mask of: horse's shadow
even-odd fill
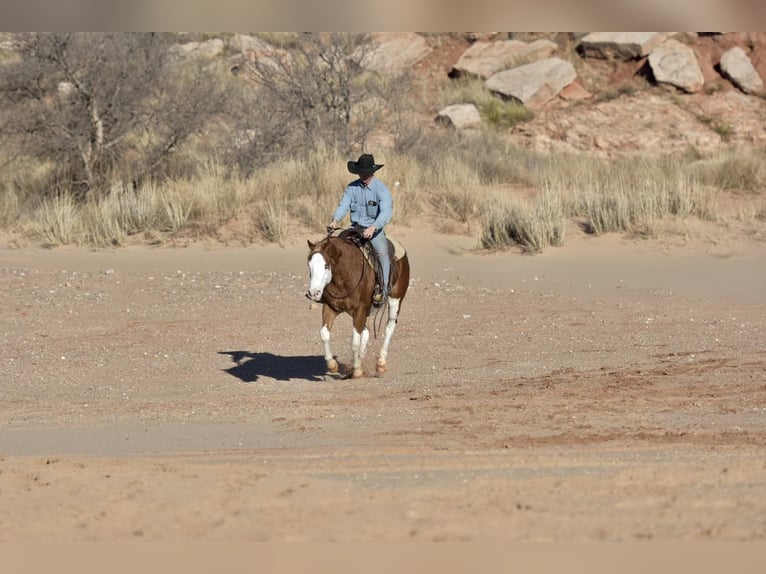
[[[281,356],[266,352],[256,353],[245,351],[220,351],[219,354],[230,356],[235,365],[224,370],[228,373],[246,383],[256,382],[262,376],[271,378],[281,381],[288,381],[292,379],[300,379],[312,381],[322,381],[327,369],[325,359],[320,356]]]

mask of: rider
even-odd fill
[[[382,275],[380,289],[374,296],[374,305],[381,306],[387,298],[390,272],[390,256],[384,228],[393,215],[393,205],[391,192],[383,182],[375,178],[374,173],[384,165],[376,164],[372,154],[361,154],[357,161],[348,161],[348,169],[350,173],[358,175],[358,179],[352,182],[347,186],[328,227],[338,228],[339,223],[350,210],[351,225],[364,227],[362,236],[370,241],[380,266]]]

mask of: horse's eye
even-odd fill
[[[330,266],[329,263],[326,263],[325,265],[325,269],[328,270],[329,270]]]

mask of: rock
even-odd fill
[[[216,38],[202,42],[188,42],[180,44],[175,44],[169,48],[171,55],[179,59],[192,58],[197,58],[211,60],[222,55],[224,50],[224,42],[220,39]]]
[[[671,33],[663,32],[592,32],[581,39],[578,48],[584,56],[589,57],[608,59],[616,58],[625,60],[642,58],[648,55],[669,37]]]
[[[649,56],[648,61],[657,82],[671,84],[689,93],[699,92],[704,83],[704,78],[693,49],[670,38],[654,50]]]
[[[593,94],[586,89],[577,79],[567,86],[563,88],[559,95],[565,100],[572,101],[579,101],[591,98]]]
[[[523,42],[518,40],[490,41],[477,41],[464,52],[454,66],[450,74],[453,77],[468,75],[486,79],[503,70],[515,67],[520,64],[528,63],[549,57],[557,49],[557,45],[549,40],[540,39],[530,43]]]
[[[448,106],[440,110],[436,118],[437,122],[456,129],[461,129],[475,126],[481,123],[481,117],[478,109],[474,104],[466,103],[464,104],[456,104]]]
[[[236,52],[247,53],[251,53],[268,52],[273,49],[270,44],[256,37],[249,35],[237,33],[229,40],[228,47],[229,49]]]
[[[748,94],[756,94],[761,92],[764,87],[763,81],[742,48],[735,46],[722,54],[720,64],[722,74],[744,92]]]
[[[367,50],[360,62],[366,69],[380,73],[396,75],[402,73],[415,65],[425,58],[432,50],[423,36],[412,32],[405,32],[401,33],[372,33],[371,45],[363,49]]]
[[[561,90],[576,79],[577,75],[573,65],[567,61],[554,57],[496,73],[485,82],[487,89],[507,98],[512,98],[532,109],[537,109],[558,95]]]

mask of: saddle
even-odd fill
[[[355,226],[338,232],[338,236],[351,242],[361,250],[366,260],[368,261],[375,271],[376,285],[380,285],[382,273],[379,262],[369,240],[363,237],[363,228],[359,226]],[[389,284],[386,291],[390,292],[391,285],[390,284],[393,279],[395,264],[399,257],[398,255],[401,251],[401,245],[398,250],[396,245],[392,240],[387,237],[388,250],[391,266],[391,272],[389,276]]]

